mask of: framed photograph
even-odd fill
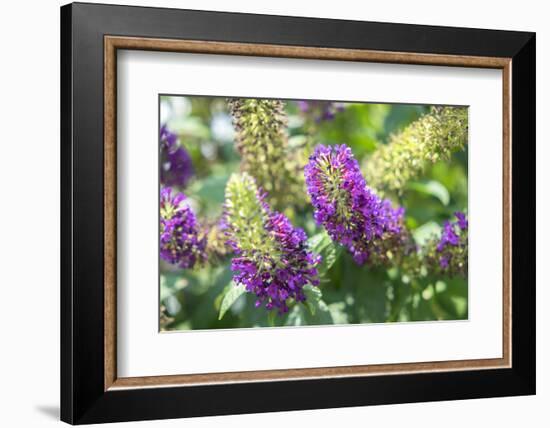
[[[75,3],[61,7],[61,254],[61,420],[75,424],[535,394],[535,37],[533,33]]]

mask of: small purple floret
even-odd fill
[[[458,211],[454,213],[457,219],[457,223],[459,226],[461,230],[466,230],[468,227],[468,222],[465,213],[463,213]]]
[[[344,110],[344,104],[327,101],[298,101],[297,103],[299,108],[301,112],[308,115],[312,117],[315,122],[319,123],[323,121],[329,121],[334,119],[337,113]]]
[[[455,230],[455,223],[450,222],[445,220],[441,238],[437,246],[437,250],[440,252],[448,245],[457,246],[459,243],[459,237]]]

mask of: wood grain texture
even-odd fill
[[[116,50],[112,43],[105,43],[104,76],[104,208],[104,336],[104,387],[106,391],[116,379],[116,249],[116,229],[117,225],[116,216],[116,191],[117,187],[116,148]]]
[[[437,65],[484,68],[504,68],[510,59],[498,57],[486,57],[426,54],[399,52],[389,52],[355,49],[342,49],[315,47],[287,46],[279,45],[221,42],[186,40],[156,39],[152,38],[107,36],[105,40],[105,44],[110,44],[116,49],[122,49],[194,53],[251,56],[330,60],[343,61],[362,61],[386,63],[432,65]]]
[[[511,182],[511,60],[507,58],[428,54],[273,45],[110,36],[105,36],[104,41],[104,178],[105,226],[104,271],[104,313],[105,337],[104,358],[105,390],[215,384],[326,378],[353,377],[431,372],[505,368],[511,367]],[[312,59],[469,67],[502,69],[503,73],[503,354],[502,358],[435,362],[276,370],[121,378],[117,378],[116,371],[116,50],[122,49],[214,54]]]
[[[503,219],[502,217],[503,225],[503,357],[508,367],[512,367],[512,301],[511,297],[512,291],[512,176],[512,137],[511,128],[512,106],[512,94],[511,90],[512,74],[511,60],[504,66],[502,78],[503,82]]]
[[[161,387],[191,385],[197,386],[215,384],[272,381],[288,381],[313,378],[335,378],[417,373],[426,372],[459,371],[475,369],[496,369],[507,367],[503,358],[497,359],[487,359],[413,363],[369,365],[297,369],[287,369],[255,371],[179,375],[118,378],[109,389],[122,389],[142,387]]]

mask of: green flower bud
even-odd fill
[[[229,244],[234,249],[238,248],[244,252],[259,253],[268,254],[277,251],[265,229],[265,224],[268,214],[265,206],[262,202],[255,180],[248,173],[244,172],[240,174],[233,174],[230,178],[226,186],[225,195],[225,200],[224,227]]]
[[[440,160],[448,160],[452,153],[463,149],[467,143],[468,135],[468,110],[464,107],[432,107],[430,112],[412,123],[399,133],[391,136],[388,143],[379,147],[372,155],[365,160],[363,167],[368,184],[382,193],[389,192],[402,193],[404,187],[408,181],[417,177],[422,173],[428,163],[434,163]]]
[[[303,179],[300,169],[304,165],[299,160],[299,156],[289,148],[287,130],[287,116],[284,109],[284,103],[279,100],[253,99],[230,99],[229,106],[236,132],[236,144],[241,157],[241,168],[255,178],[258,185],[267,192],[269,203],[276,208],[282,210],[289,205],[295,205],[304,199],[304,186]]]

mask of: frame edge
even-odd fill
[[[531,33],[528,39],[512,60],[512,122],[511,126],[512,144],[512,207],[516,207],[512,212],[512,259],[514,265],[512,271],[512,358],[513,370],[521,378],[521,389],[526,394],[531,395],[536,393],[536,225],[536,103],[536,33]],[[516,172],[520,169],[521,173]]]
[[[60,178],[61,194],[60,203],[61,255],[60,266],[61,284],[60,321],[61,325],[60,350],[60,371],[61,375],[60,384],[60,420],[69,423],[74,423],[73,352],[73,317],[72,246],[73,233],[72,226],[72,166],[72,104],[73,100],[72,57],[72,4],[60,7],[60,135],[60,155],[61,171]]]

